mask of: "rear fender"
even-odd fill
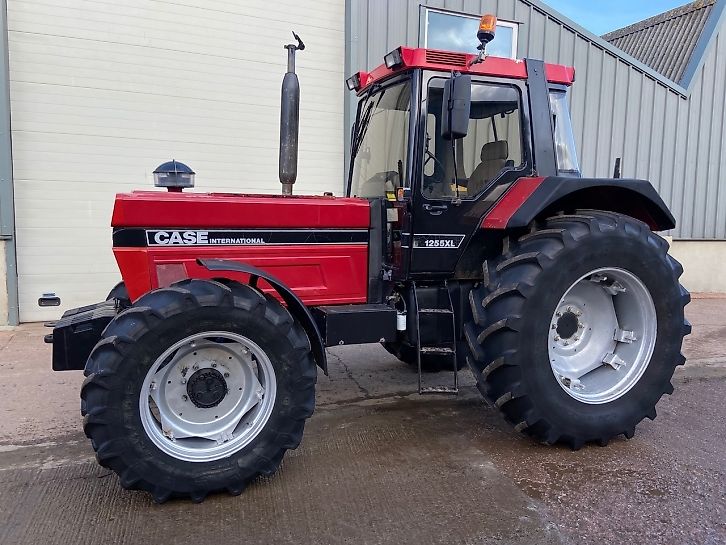
[[[250,275],[250,285],[256,287],[260,278],[264,279],[280,296],[295,319],[297,319],[305,331],[309,339],[313,356],[318,366],[328,375],[327,361],[324,343],[317,325],[310,311],[291,289],[278,279],[266,272],[253,266],[235,261],[220,259],[198,259],[197,263],[211,271],[231,271]]]
[[[545,178],[521,178],[514,183],[484,217],[481,223],[481,228],[499,230],[525,228],[537,219],[548,217],[562,211],[572,212],[578,209],[593,209],[621,213],[643,221],[654,231],[662,231],[672,229],[677,225],[673,216],[650,182],[644,180],[626,179],[609,179],[554,177]]]

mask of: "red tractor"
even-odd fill
[[[113,216],[113,249],[123,280],[106,302],[66,312],[46,340],[53,344],[53,370],[83,369],[86,376],[81,392],[84,427],[101,464],[117,473],[123,487],[149,491],[158,503],[179,495],[200,502],[208,493],[225,490],[238,495],[253,478],[275,472],[287,450],[297,448],[315,403],[316,366],[327,374],[326,346],[377,342],[418,371],[420,393],[456,393],[456,371],[468,365],[482,394],[518,431],[547,444],[563,443],[576,450],[589,441],[604,445],[619,433],[631,438],[639,421],[656,416],[655,406],[664,393],[671,394],[674,369],[685,362],[680,345],[691,329],[683,314],[690,295],[679,283],[682,267],[668,255],[668,243],[655,233],[674,228],[675,220],[649,181],[629,179],[591,179],[580,175],[568,107],[568,91],[574,80],[574,69],[528,59],[523,61],[485,56],[485,46],[494,34],[493,17],[484,17],[479,35],[482,45],[478,55],[401,47],[386,55],[383,66],[350,77],[347,84],[360,98],[352,134],[347,197],[291,195],[296,175],[299,90],[293,60],[302,43],[288,46],[290,66],[283,82],[280,163],[283,195],[207,194],[181,191],[193,184],[193,171],[172,161],[156,172],[157,183],[170,191],[117,194]],[[422,371],[453,372],[449,386],[428,388],[421,384]]]

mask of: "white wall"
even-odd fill
[[[109,222],[115,192],[152,187],[151,171],[160,163],[173,158],[189,164],[197,173],[197,191],[226,190],[249,192],[280,192],[277,174],[280,85],[287,62],[283,45],[292,41],[291,29],[301,35],[308,48],[297,56],[302,93],[299,174],[296,193],[340,192],[343,168],[344,4],[342,0],[271,1],[127,0],[120,2],[88,0],[8,0],[12,127],[20,308],[22,322],[57,318],[60,310],[101,300],[119,276],[111,251]],[[63,300],[62,308],[37,309],[37,298],[44,292],[56,292]]]
[[[684,273],[680,281],[691,293],[726,293],[726,241],[694,241],[672,241],[670,254],[684,266]]]

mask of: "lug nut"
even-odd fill
[[[226,378],[228,378],[230,376],[229,372],[225,372],[223,376]]]
[[[193,366],[193,370],[197,370],[199,369],[199,365],[198,364],[194,364]]]
[[[559,341],[560,339],[559,335],[556,335],[554,338],[555,341]]]
[[[217,363],[212,363],[211,366],[212,368],[216,368],[217,367]]]
[[[181,384],[186,384],[186,379],[182,379],[181,382]]]
[[[187,395],[182,395],[183,402],[184,400],[185,402],[189,400],[188,399]]]

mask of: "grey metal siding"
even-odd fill
[[[381,63],[385,54],[398,45],[418,46],[420,30],[419,14],[421,5],[475,14],[492,11],[501,18],[521,22],[517,56],[539,58],[549,62],[576,66],[577,79],[571,94],[573,121],[583,175],[607,177],[612,175],[615,158],[621,156],[623,176],[651,179],[678,220],[678,227],[672,234],[677,238],[700,239],[726,238],[726,188],[719,187],[720,177],[726,173],[726,145],[722,137],[726,110],[726,37],[718,35],[688,90],[653,72],[627,55],[610,47],[599,38],[581,29],[535,0],[348,0],[351,4],[351,24],[356,29],[357,41],[349,45],[352,70],[372,68]],[[349,98],[348,108],[354,108],[354,101]]]

